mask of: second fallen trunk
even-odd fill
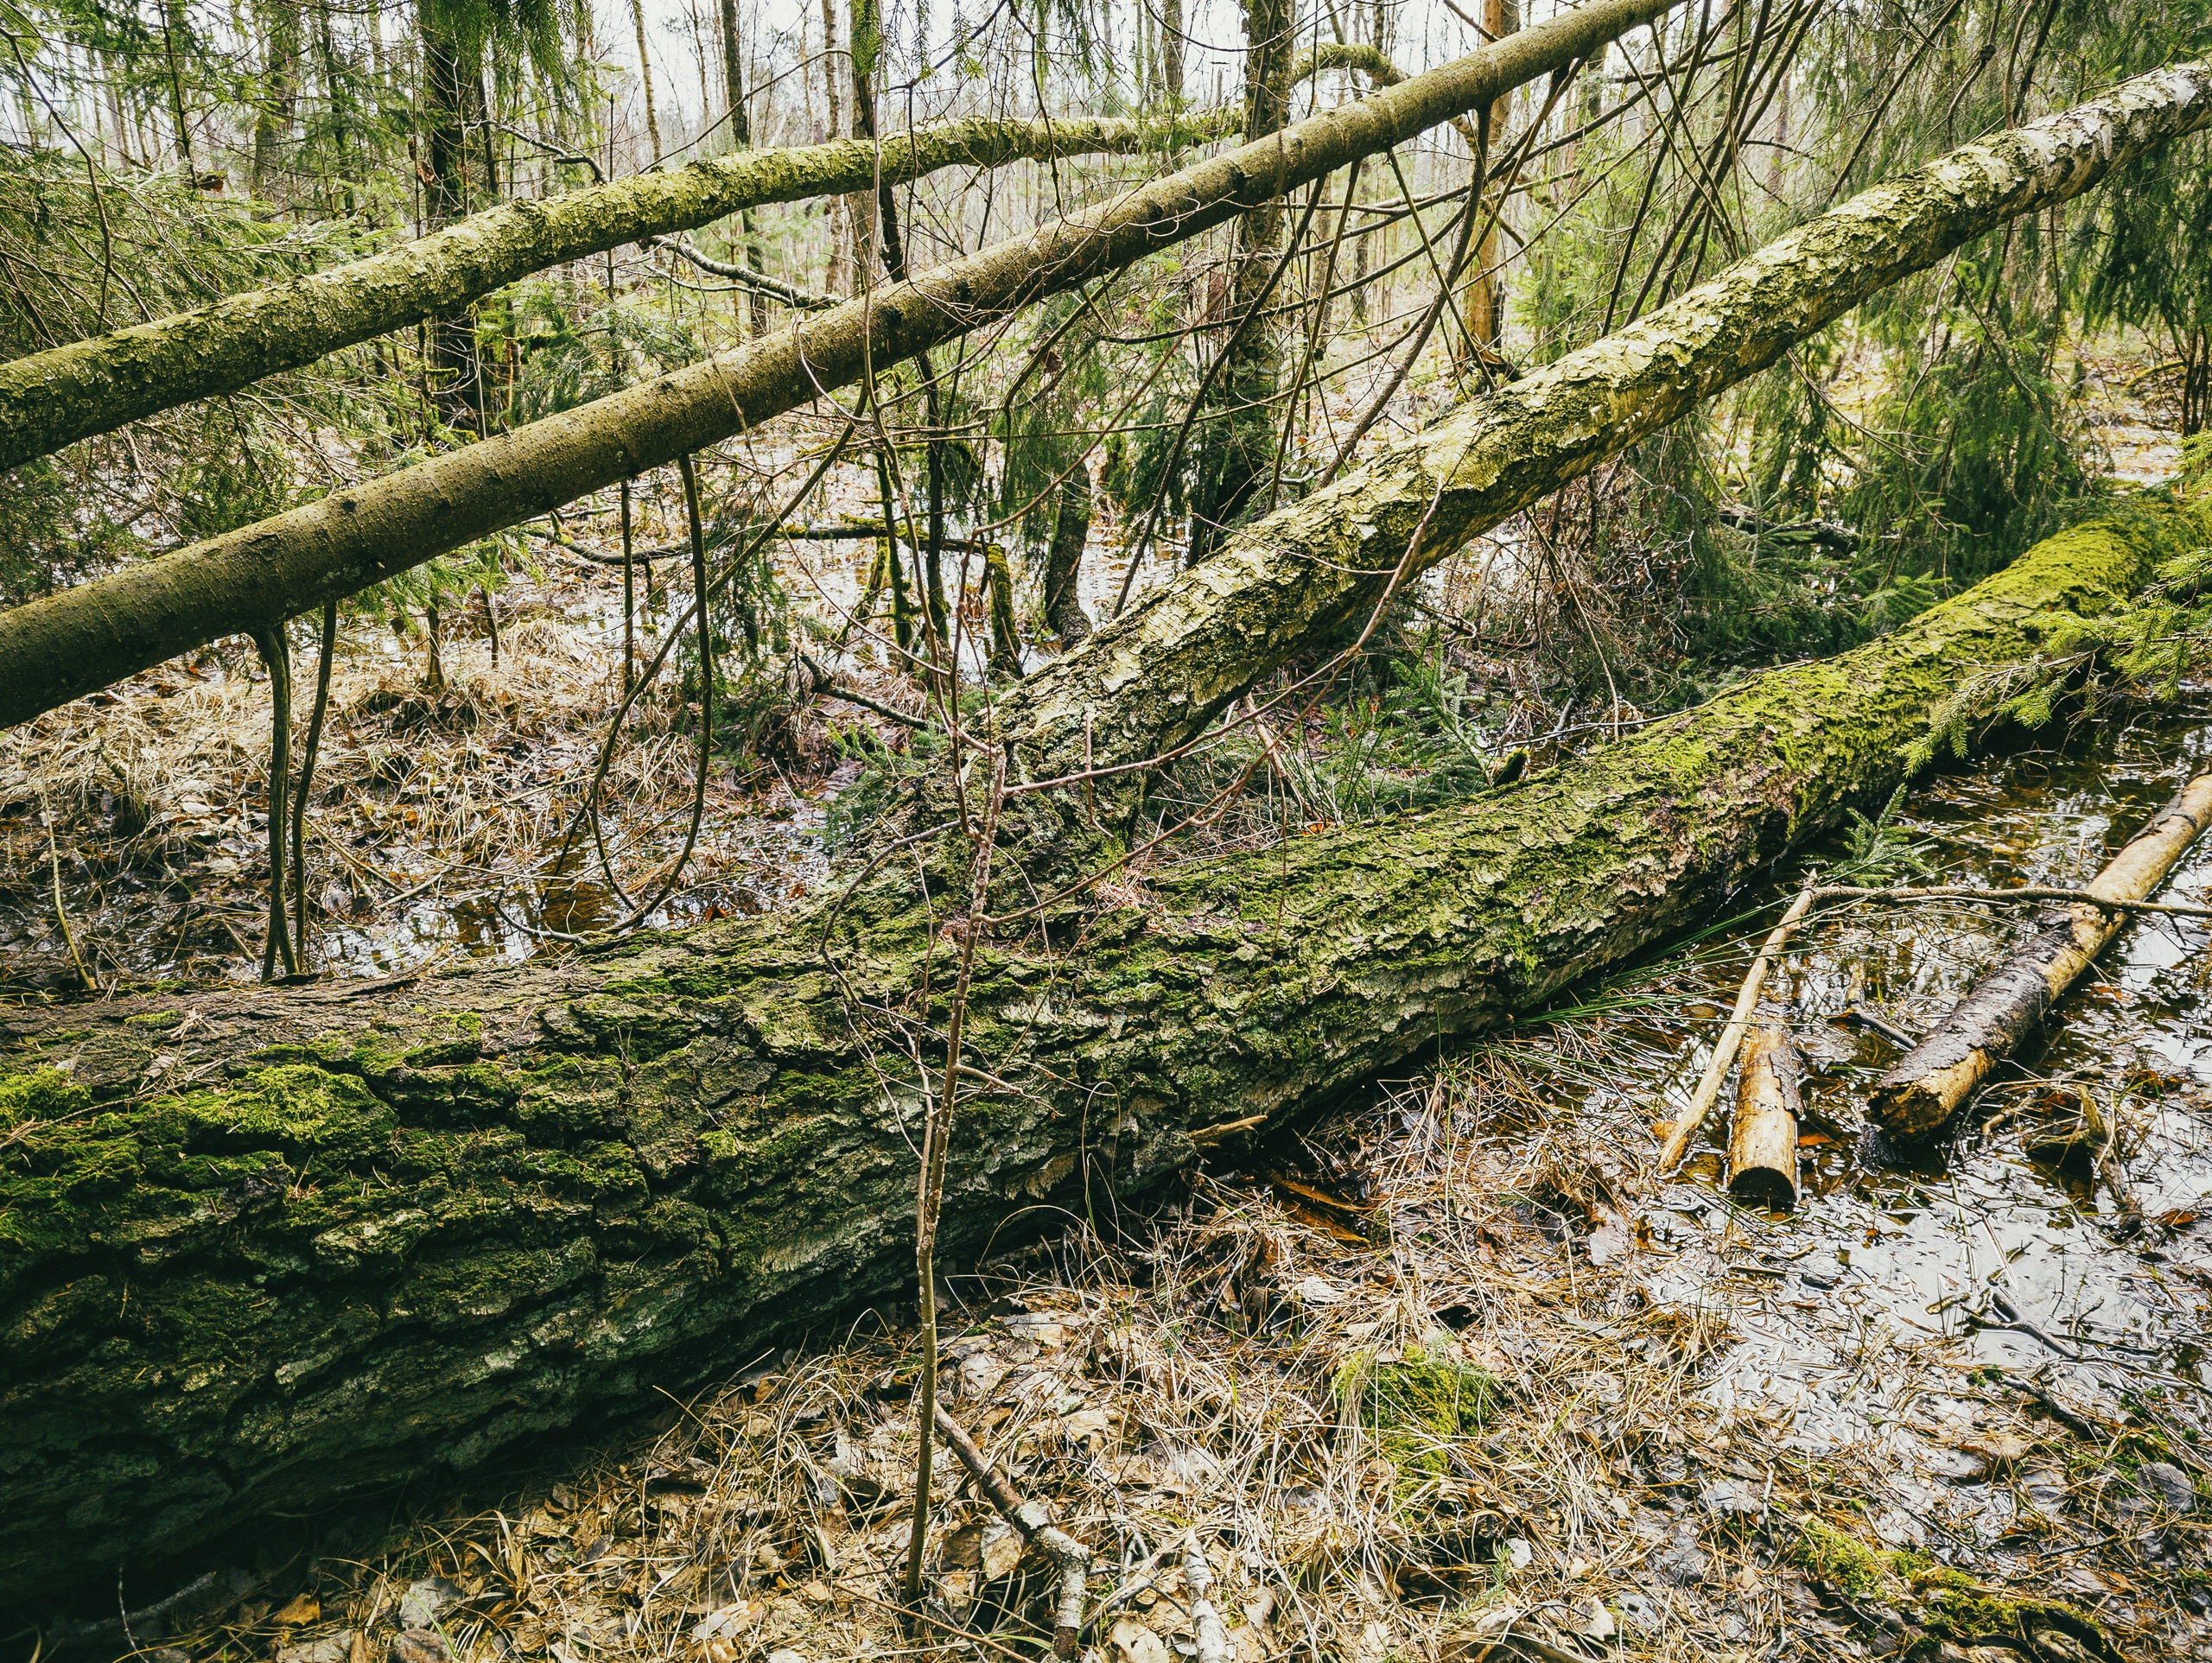
[[[2048,915],[2043,928],[1998,970],[1978,983],[1932,1032],[1877,1083],[1872,1101],[1875,1116],[1892,1136],[1923,1137],[1939,1130],[1987,1077],[1993,1069],[2035,1030],[2051,1005],[2068,990],[2128,919],[2127,912],[2079,903]],[[2212,773],[2195,778],[2133,839],[2085,892],[2112,901],[2146,899],[2204,828],[2212,812]]]

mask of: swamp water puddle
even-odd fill
[[[1852,910],[1800,931],[1768,981],[1769,1007],[1783,1012],[1806,1062],[1800,1205],[1789,1213],[1737,1205],[1723,1189],[1732,1079],[1681,1170],[1600,1220],[1581,1252],[1639,1277],[1650,1300],[1721,1319],[1736,1338],[1713,1362],[1700,1393],[1723,1420],[1745,1416],[1781,1450],[1878,1451],[1896,1506],[1871,1522],[1892,1546],[2056,1551],[2010,1539],[2031,1510],[2055,1516],[2078,1477],[2001,1446],[1974,1454],[1980,1388],[2020,1378],[2096,1419],[2147,1419],[2177,1444],[2206,1430],[2207,1295],[2212,1279],[2212,965],[2202,921],[2149,918],[2124,932],[2052,1015],[2042,1039],[1999,1071],[1960,1124],[1928,1148],[1899,1152],[1865,1128],[1869,1089],[1903,1048],[1844,1017],[1856,1000],[1913,1036],[1927,1032],[2028,928],[2032,909],[1922,904]],[[2087,724],[2065,742],[1923,778],[1894,820],[1951,882],[2079,885],[2193,774],[2212,765],[2212,709]],[[1554,1059],[1553,1113],[1646,1165],[1656,1150],[1649,1123],[1688,1100],[1769,914],[1730,929],[1737,946],[1656,976],[1672,1011],[1611,1017],[1610,1066]],[[2073,1101],[2086,1088],[2119,1123],[2123,1165],[2146,1226],[2133,1230],[2096,1172]],[[2212,880],[2212,840],[2194,847],[2157,897],[2196,901]],[[1834,840],[1813,858],[1832,866],[1847,857]]]

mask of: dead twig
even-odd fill
[[[1055,1561],[1060,1578],[1055,1612],[1054,1656],[1064,1659],[1075,1657],[1082,1626],[1085,1589],[1092,1551],[1052,1524],[1049,1510],[1041,1503],[1023,1499],[989,1463],[946,1410],[931,1400],[931,1425],[969,1473],[979,1491],[1025,1540]],[[1190,1557],[1197,1557],[1200,1572],[1185,1572],[1192,1577],[1193,1593],[1202,1599],[1204,1588],[1196,1577],[1205,1573],[1205,1562],[1193,1546]],[[1228,1656],[1217,1615],[1212,1619],[1220,1650],[1214,1655],[1224,1660]],[[1211,1663],[1205,1649],[1205,1632],[1201,1620],[1199,1650],[1200,1663]]]
[[[2144,912],[2212,920],[2212,907],[2184,904],[2113,898],[2083,889],[2031,885],[1999,889],[1970,885],[1942,885],[1873,888],[1848,885],[1822,885],[1815,892],[1815,900],[1858,899],[1901,903],[1929,900],[1955,900],[1996,903],[2060,902],[2095,906],[2110,911]]]

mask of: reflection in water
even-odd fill
[[[372,924],[334,923],[315,935],[314,963],[343,975],[378,976],[395,974],[448,956],[513,962],[560,945],[535,932],[585,933],[618,924],[658,882],[620,897],[608,888],[588,852],[572,850],[558,868],[550,868],[530,881],[486,892],[461,879],[378,914]],[[820,883],[829,869],[823,839],[825,799],[809,803],[782,818],[751,816],[719,823],[710,816],[680,891],[645,920],[645,928],[682,927],[718,917],[753,916],[785,905]],[[673,827],[667,853],[671,858],[681,843],[682,824]]]

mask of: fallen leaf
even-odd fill
[[[1827,1134],[1817,1132],[1800,1133],[1797,1141],[1800,1147],[1822,1146],[1834,1143],[1834,1139]]]
[[[1671,1134],[1675,1129],[1675,1122],[1672,1120],[1656,1120],[1650,1123],[1652,1135],[1656,1139],[1663,1139]]]
[[[319,1602],[312,1596],[303,1592],[294,1598],[276,1615],[275,1620],[279,1625],[299,1626],[315,1622],[321,1619],[321,1610]]]
[[[1611,1638],[1617,1633],[1617,1626],[1611,1613],[1600,1600],[1592,1598],[1590,1603],[1590,1614],[1578,1631],[1586,1637],[1601,1641]]]
[[[1108,1654],[1112,1663],[1176,1663],[1176,1658],[1159,1635],[1146,1626],[1126,1617],[1116,1620],[1107,1635]]]

